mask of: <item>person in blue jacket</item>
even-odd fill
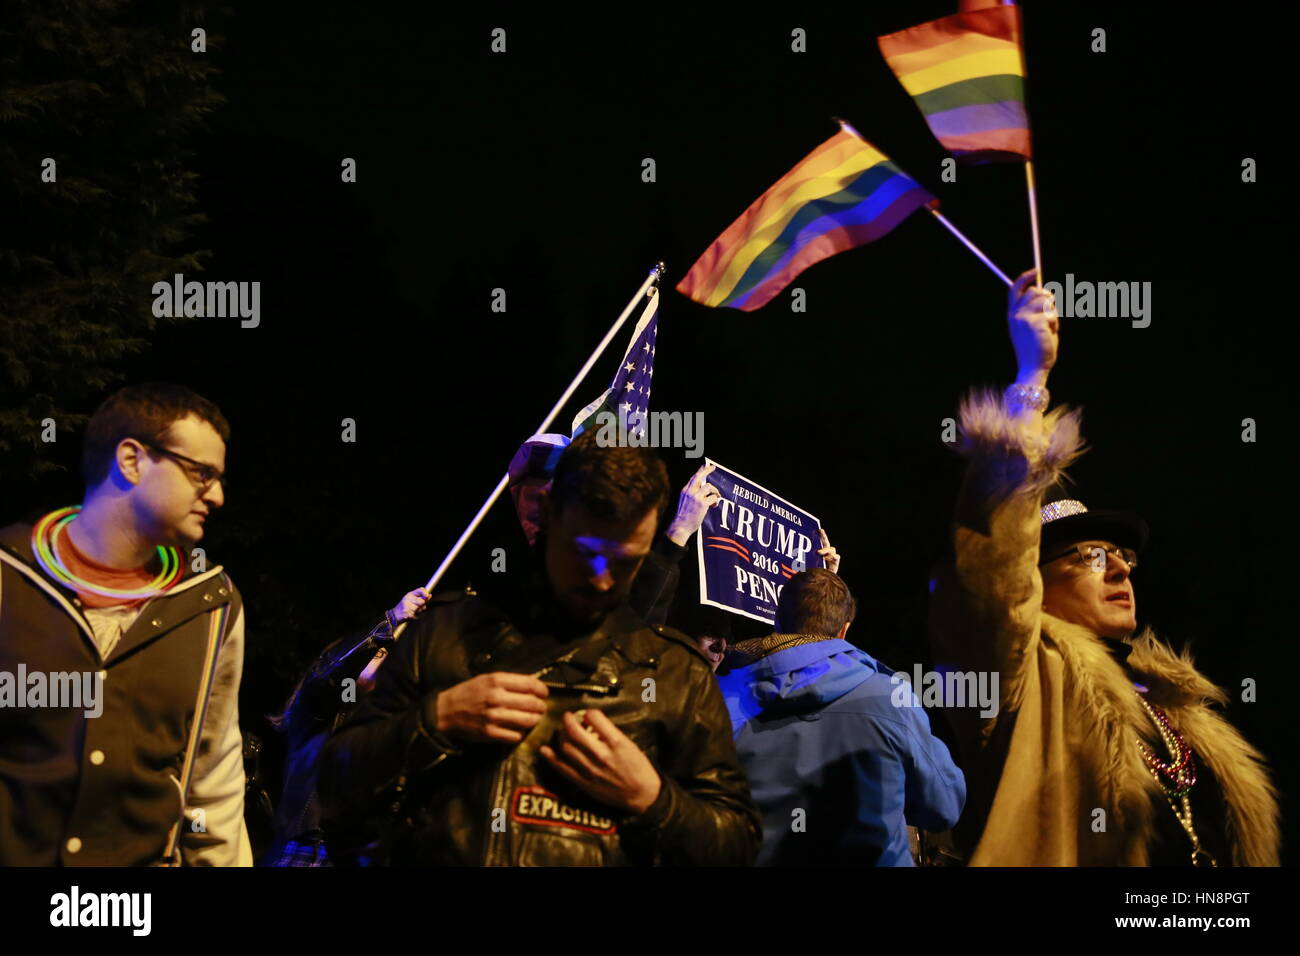
[[[717,674],[731,718],[737,752],[751,782],[752,795],[763,816],[763,844],[756,865],[833,865],[912,866],[907,825],[934,832],[951,829],[960,815],[966,796],[965,780],[944,743],[931,734],[928,718],[910,691],[901,695],[889,669],[844,639],[857,605],[842,578],[823,568],[798,573],[786,583],[779,600],[775,634],[733,645]],[[913,706],[895,706],[907,698]]]

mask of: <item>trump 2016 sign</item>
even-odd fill
[[[755,483],[706,459],[716,467],[707,480],[721,492],[720,503],[709,509],[697,538],[699,561],[701,602],[772,624],[775,620],[778,599],[786,581],[802,569],[825,566],[821,557],[814,552],[820,526],[819,519]]]

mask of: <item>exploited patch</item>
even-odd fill
[[[515,821],[540,825],[565,827],[599,835],[612,835],[618,830],[612,819],[566,804],[554,794],[538,786],[522,786],[516,788],[513,795],[511,816]]]

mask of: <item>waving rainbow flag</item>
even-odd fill
[[[961,161],[973,163],[1031,159],[1029,126],[1024,93],[1025,68],[1021,40],[1021,14],[1018,6],[1007,5],[968,10],[877,39],[888,65],[917,104],[936,138]]]
[[[842,129],[812,152],[748,208],[700,257],[676,289],[701,305],[753,311],[767,303],[808,267],[837,253],[880,239],[920,206],[937,206],[938,200],[866,141]]]

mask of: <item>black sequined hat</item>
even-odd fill
[[[1119,546],[1131,548],[1140,553],[1147,544],[1150,532],[1146,523],[1139,515],[1128,512],[1108,510],[1090,511],[1083,503],[1060,486],[1055,486],[1045,497],[1041,511],[1040,563],[1054,556],[1059,549],[1072,543],[1091,539],[1109,541]]]

